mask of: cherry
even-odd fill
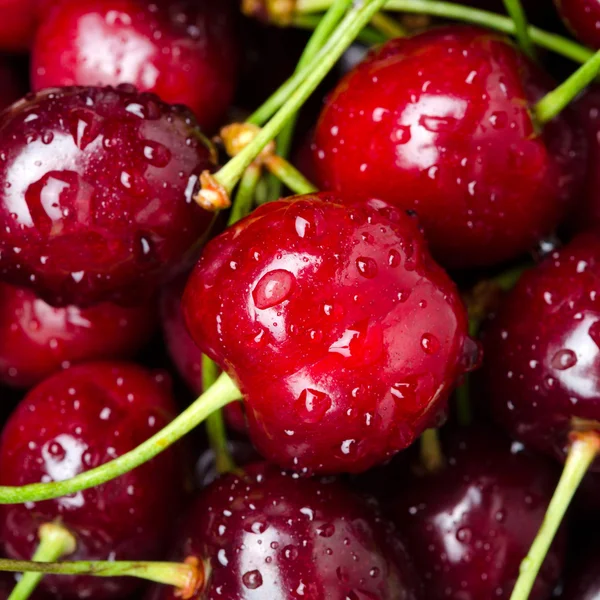
[[[3,110],[15,102],[23,95],[25,87],[20,79],[18,71],[9,59],[0,60],[0,110]],[[0,14],[1,16],[1,7]]]
[[[352,198],[379,198],[418,213],[436,257],[450,267],[488,266],[514,257],[534,246],[538,239],[555,229],[584,174],[583,141],[574,126],[563,115],[547,124],[540,135],[529,106],[552,87],[546,76],[501,36],[471,27],[444,27],[408,38],[392,40],[374,52],[342,80],[328,100],[317,125],[313,147],[319,183],[323,189],[332,189]]]
[[[436,422],[457,377],[469,367],[476,347],[468,337],[465,311],[453,283],[431,259],[415,220],[380,201],[342,205],[335,194],[316,194],[266,204],[210,242],[190,278],[182,304],[190,331],[198,345],[236,380],[244,394],[250,435],[261,455],[285,467],[321,472],[362,471],[411,444],[424,429]]]
[[[47,15],[36,34],[32,51],[32,85],[35,90],[57,86],[134,84],[139,90],[156,93],[166,102],[185,105],[192,109],[203,129],[214,130],[222,121],[232,100],[236,85],[237,65],[237,49],[232,11],[229,3],[221,0],[179,0],[175,2],[143,0],[88,0],[74,3],[67,0],[60,2]]]
[[[596,0],[554,0],[557,8],[565,24],[569,27],[576,37],[584,43],[595,48],[600,48],[600,3]]]
[[[564,600],[600,600],[600,553],[597,547],[589,553],[578,566],[574,573],[567,579],[563,593],[560,597]]]
[[[0,382],[15,387],[31,387],[56,371],[68,367],[73,363],[99,359],[126,358],[134,355],[152,336],[156,319],[156,310],[152,303],[130,308],[105,303],[86,309],[70,306],[63,308],[54,308],[35,296],[31,290],[0,283]]]
[[[0,125],[0,224],[3,234],[0,240],[0,275],[13,283],[30,286],[43,298],[54,305],[74,304],[84,306],[107,300],[130,303],[146,299],[160,281],[185,267],[203,235],[207,232],[213,217],[193,203],[192,196],[200,172],[214,165],[212,148],[201,135],[191,114],[183,109],[164,104],[154,95],[136,93],[129,85],[116,88],[67,88],[41,92],[14,105]]]
[[[482,376],[494,415],[513,435],[529,446],[563,460],[568,452],[572,430],[600,429],[600,391],[595,374],[600,365],[600,239],[594,234],[582,234],[561,250],[556,251],[536,267],[524,273],[514,289],[507,297],[484,336],[485,358]]]
[[[175,554],[179,558],[194,556],[210,561],[210,575],[205,597],[232,600],[273,597],[282,600],[303,598],[337,600],[355,600],[383,598],[391,600],[408,600],[420,597],[417,581],[402,544],[391,526],[376,511],[376,506],[356,496],[335,480],[302,479],[283,473],[273,466],[262,463],[246,468],[244,475],[228,475],[219,479],[196,499],[181,528]],[[168,587],[154,589],[153,600],[174,598]]]
[[[126,363],[89,363],[55,374],[33,389],[19,405],[4,428],[0,442],[0,481],[2,485],[20,485],[43,481],[63,480],[123,455],[166,425],[176,410],[165,377]],[[160,557],[182,489],[182,472],[176,450],[168,450],[152,461],[129,473],[104,485],[69,496],[43,502],[2,506],[0,534],[6,553],[12,558],[29,559],[36,548],[38,528],[43,524],[57,520],[76,537],[77,547],[69,560],[132,560],[141,558],[151,559]],[[50,576],[42,581],[46,589],[65,598],[118,597],[131,591],[135,584],[127,578],[108,579]]]
[[[441,470],[431,473],[418,472],[401,474],[401,487],[388,501],[390,512],[402,533],[406,536],[407,548],[424,581],[427,600],[454,598],[478,600],[485,598],[509,598],[519,571],[519,566],[536,534],[558,478],[553,466],[541,458],[525,453],[495,432],[480,426],[453,433],[443,446],[447,464]],[[539,600],[549,598],[561,574],[565,536],[561,535],[556,541],[547,557],[530,598]],[[397,472],[388,474],[388,482],[399,477]]]

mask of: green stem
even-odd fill
[[[309,181],[292,165],[285,159],[278,155],[272,155],[265,160],[265,165],[273,175],[274,175],[290,189],[295,194],[308,194],[316,192],[317,188]]]
[[[252,163],[243,174],[236,192],[235,200],[233,203],[228,222],[228,226],[230,226],[248,215],[252,210],[254,204],[257,187],[261,177],[262,171],[259,165]]]
[[[208,415],[232,401],[240,399],[241,395],[234,383],[226,374],[222,374],[213,386],[204,393],[189,407],[163,429],[133,450],[112,461],[78,475],[70,479],[45,483],[38,483],[17,487],[0,486],[0,504],[17,504],[27,502],[36,502],[68,495],[103,484],[124,474],[147,462],[176,442],[205,420]]]
[[[403,26],[394,19],[382,12],[380,12],[373,16],[370,23],[373,27],[387,38],[394,39],[392,38],[404,37],[408,34]]]
[[[444,467],[445,461],[441,447],[437,429],[429,429],[422,433],[420,440],[421,448],[421,461],[423,465],[428,472],[434,472]]]
[[[419,14],[423,14],[470,23],[508,34],[515,35],[517,30],[515,23],[508,17],[490,11],[486,11],[459,4],[434,0],[389,0],[383,8],[388,11],[398,11]],[[584,63],[595,53],[587,48],[562,36],[550,33],[533,26],[529,26],[528,30],[530,38],[535,44],[564,56],[576,62]],[[300,15],[325,10],[331,4],[331,0],[298,0],[294,24]]]
[[[33,561],[49,563],[55,561],[66,555],[71,554],[76,550],[76,541],[72,534],[62,526],[56,523],[48,523],[43,525],[39,529],[39,536],[40,542],[33,556]],[[27,600],[36,588],[44,574],[27,571],[23,575],[10,594],[8,600]]]
[[[518,578],[510,600],[527,600],[535,582],[536,578],[552,542],[574,495],[583,478],[600,450],[600,437],[594,431],[577,435],[572,443],[560,480],[549,505],[542,525],[532,545],[526,558],[522,561]]]
[[[504,0],[504,4],[508,14],[515,24],[516,36],[518,42],[523,52],[527,54],[530,58],[535,59],[536,55],[535,48],[529,33],[529,28],[526,15],[520,0]]]
[[[600,69],[600,50],[578,69],[565,81],[541,99],[535,106],[535,112],[538,121],[542,124],[546,123],[554,118],[586,87],[595,79]]]
[[[389,38],[377,31],[369,27],[365,27],[357,36],[356,40],[368,46],[384,43]],[[322,18],[317,15],[307,14],[298,14],[293,17],[292,24],[296,28],[308,30],[313,30],[317,27]]]

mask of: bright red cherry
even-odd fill
[[[511,433],[530,447],[563,459],[570,446],[569,433],[580,430],[600,430],[600,383],[596,374],[600,368],[600,237],[594,234],[583,234],[562,249],[553,253],[536,267],[524,273],[515,287],[507,296],[484,338],[485,358],[482,377],[494,415]]]
[[[362,471],[410,445],[423,430],[435,423],[457,378],[470,366],[476,347],[467,335],[466,313],[453,283],[432,260],[415,219],[380,201],[343,204],[333,193],[297,197],[265,205],[210,242],[189,280],[182,304],[190,331],[198,345],[238,382],[243,392],[251,437],[261,455],[285,467],[320,472]]]
[[[263,463],[246,468],[244,475],[230,475],[220,478],[198,497],[182,526],[174,557],[178,560],[192,555],[209,561],[210,571],[205,597],[226,600],[249,600],[269,598],[280,600],[316,599],[339,600],[414,600],[421,597],[415,574],[394,528],[379,515],[375,504],[369,504],[334,480],[305,479],[287,475],[275,467]],[[152,600],[174,598],[168,587],[155,588]]]
[[[203,129],[213,130],[221,123],[231,103],[236,86],[238,56],[233,15],[229,2],[221,0],[158,0],[85,0],[77,3],[67,0],[58,3],[47,15],[37,32],[32,51],[32,85],[35,90],[57,86],[134,84],[139,90],[155,93],[168,103],[185,105],[192,109]]]
[[[413,37],[393,40],[374,52],[343,79],[328,100],[318,122],[313,147],[320,188],[335,190],[351,198],[378,198],[402,208],[417,211],[435,256],[445,265],[459,268],[491,265],[514,257],[532,248],[538,239],[554,230],[566,210],[566,202],[579,186],[585,166],[582,137],[562,116],[545,126],[542,134],[532,117],[530,104],[552,88],[544,74],[505,39],[486,30],[463,27],[439,28]]]
[[[211,224],[213,216],[197,206],[192,197],[200,172],[214,167],[213,149],[202,136],[191,114],[184,109],[167,105],[151,94],[139,94],[126,85],[115,88],[67,88],[42,92],[13,105],[0,125],[0,276],[16,284],[30,286],[43,298],[54,305],[74,304],[84,306],[107,300],[127,304],[146,299],[160,281],[184,268]]]
[[[152,302],[136,307],[122,307],[109,303],[103,303],[83,310],[75,306],[55,308],[38,298],[31,290],[0,283],[0,382],[15,387],[31,387],[55,372],[72,364],[93,360],[131,357],[148,341],[154,332],[156,321],[156,311]]]
[[[577,38],[585,44],[595,48],[600,48],[600,2],[597,0],[554,0],[557,8],[564,22],[571,30]]]
[[[509,599],[518,575],[520,563],[526,555],[542,521],[558,478],[553,466],[545,460],[511,447],[511,442],[488,429],[456,431],[443,447],[447,465],[435,473],[388,473],[388,482],[400,478],[397,492],[388,501],[390,512],[402,533],[406,536],[407,548],[424,582],[426,600],[457,598],[462,600]],[[531,600],[545,600],[550,597],[562,572],[565,536],[561,534],[549,553],[531,595]]]
[[[37,482],[64,480],[121,456],[147,439],[170,421],[176,410],[165,378],[128,363],[90,363],[55,374],[32,390],[19,405],[4,428],[0,442],[0,484],[17,486]],[[0,536],[7,554],[12,558],[29,559],[36,549],[38,528],[44,523],[59,520],[77,539],[77,551],[67,557],[72,560],[127,560],[160,558],[178,506],[182,488],[182,471],[177,449],[165,451],[150,462],[106,484],[70,496],[42,502],[3,506],[1,511]],[[123,597],[137,585],[127,578],[103,579],[88,577],[49,576],[43,579],[42,586],[61,597],[77,599],[88,598]]]

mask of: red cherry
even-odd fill
[[[221,0],[179,0],[174,2],[143,0],[88,0],[73,2],[68,0],[60,3],[48,13],[36,35],[32,52],[32,85],[35,90],[57,86],[134,84],[139,90],[156,93],[166,102],[185,105],[192,109],[203,129],[214,130],[222,121],[231,103],[236,84],[237,66],[237,50],[232,12],[228,3]]]
[[[408,38],[392,40],[377,50],[340,82],[321,114],[316,131],[314,149],[316,168],[322,189],[332,189],[352,198],[377,198],[418,213],[435,255],[446,266],[459,267],[488,266],[514,257],[533,247],[538,239],[554,230],[565,211],[566,203],[578,187],[585,169],[581,137],[562,116],[547,124],[540,135],[531,115],[531,104],[552,87],[543,73],[504,39],[491,32],[474,28],[446,27]]]
[[[585,44],[596,48],[600,48],[600,3],[596,0],[554,0],[557,8],[564,22],[571,30],[577,38]]]
[[[560,597],[564,600],[597,600],[600,596],[600,551],[597,547],[587,551],[583,558],[579,563],[574,571],[567,579],[563,593]]]
[[[17,68],[9,59],[0,60],[0,110],[4,110],[20,98],[26,90]],[[1,7],[0,9],[0,20],[1,18]]]
[[[458,598],[462,600],[476,600],[496,598],[509,600],[520,566],[539,528],[558,478],[550,463],[512,447],[510,442],[489,429],[456,431],[444,446],[447,465],[435,473],[388,473],[388,482],[400,479],[402,483],[397,492],[388,501],[390,512],[402,533],[406,535],[408,551],[424,581],[427,600]],[[534,600],[544,600],[550,597],[562,571],[565,535],[560,535],[548,555],[530,598]]]
[[[126,86],[116,88],[67,88],[42,92],[13,105],[0,126],[0,224],[3,234],[0,240],[0,275],[13,283],[30,286],[44,299],[55,305],[74,304],[84,306],[106,300],[131,303],[147,298],[161,280],[183,268],[212,222],[212,216],[197,205],[191,197],[201,171],[214,166],[212,149],[201,135],[190,112],[162,103],[155,95],[138,93]]]
[[[75,367],[54,375],[32,390],[19,405],[4,428],[0,442],[0,484],[17,486],[37,482],[63,480],[107,462],[133,449],[167,424],[175,413],[173,401],[164,377],[125,363],[95,363]],[[169,450],[137,469],[106,484],[70,496],[42,502],[2,506],[0,534],[6,553],[12,558],[29,559],[35,550],[39,525],[58,520],[77,538],[77,551],[67,557],[71,560],[115,560],[155,559],[160,557],[181,495],[182,486],[180,461],[176,450]],[[48,576],[41,585],[64,598],[87,598],[121,597],[137,585],[129,578],[101,579],[90,577]]]
[[[0,283],[0,382],[15,387],[32,387],[53,373],[74,363],[102,359],[125,358],[133,356],[152,336],[156,321],[156,310],[152,303],[130,308],[105,303],[86,309],[70,306],[63,308],[51,307],[29,290]]]
[[[376,598],[395,600],[413,600],[420,597],[415,575],[402,545],[391,526],[376,511],[376,505],[370,505],[334,480],[303,479],[288,475],[265,463],[248,467],[244,475],[230,475],[220,478],[198,497],[182,526],[175,554],[177,559],[193,556],[209,560],[211,570],[205,597],[232,600],[270,597],[279,600],[297,600],[301,598],[326,598],[330,600],[357,600]],[[156,588],[149,598],[156,600],[176,597],[166,587]]]
[[[524,273],[514,289],[509,293],[484,337],[485,359],[482,374],[493,412],[509,432],[529,446],[563,460],[570,445],[569,434],[578,429],[594,429],[600,419],[600,386],[596,374],[600,368],[600,238],[592,234],[583,234],[561,250],[555,252],[536,267]]]
[[[422,431],[436,421],[458,376],[465,370],[475,347],[468,337],[465,311],[453,283],[431,259],[415,220],[380,201],[341,205],[335,194],[306,195],[265,205],[210,242],[189,280],[182,304],[190,331],[200,348],[231,374],[244,392],[250,434],[261,455],[283,466],[320,472],[362,471],[412,443]]]

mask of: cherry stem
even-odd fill
[[[441,446],[437,429],[428,429],[423,432],[420,439],[420,444],[421,462],[427,472],[435,472],[444,467],[445,461]]]
[[[434,0],[388,0],[383,9],[389,11],[396,11],[441,17],[470,23],[508,34],[515,35],[517,31],[517,27],[511,18],[489,11],[477,9],[459,4]],[[551,33],[530,25],[528,29],[529,36],[535,44],[564,56],[578,63],[584,63],[595,53],[589,49],[563,36]],[[307,15],[327,9],[332,0],[298,0],[293,20],[295,24],[300,15]]]
[[[521,2],[520,0],[504,0],[504,5],[510,18],[512,19],[515,25],[516,33],[516,37],[520,47],[524,53],[528,55],[530,58],[535,59],[536,55],[535,47],[529,34],[529,30],[527,18]]]
[[[583,478],[600,450],[600,434],[591,431],[575,433],[560,480],[549,505],[543,522],[526,558],[522,561],[518,578],[510,600],[527,600],[533,587],[536,578],[557,531],[561,524],[572,499]]]
[[[535,112],[538,122],[544,124],[556,117],[576,96],[596,78],[600,69],[600,50],[578,69],[565,81],[556,88],[544,96],[535,106]]]
[[[73,535],[66,529],[58,523],[47,523],[40,526],[38,533],[40,542],[33,556],[33,561],[40,562],[53,562],[65,556],[73,553],[76,549],[76,541]],[[7,600],[27,600],[32,594],[43,577],[43,573],[25,572],[10,594]]]
[[[379,12],[373,16],[370,22],[374,29],[378,31],[388,38],[393,39],[393,38],[404,37],[407,35],[407,31],[398,21],[382,12]]]
[[[255,200],[256,191],[262,174],[262,169],[260,165],[252,163],[245,171],[240,181],[228,220],[228,226],[230,226],[248,215],[252,210]]]
[[[270,155],[263,160],[264,164],[270,172],[274,175],[296,194],[308,194],[316,192],[317,188],[309,181],[292,165],[284,158],[278,155]]]
[[[107,463],[66,480],[31,484],[18,487],[0,486],[0,504],[18,504],[26,502],[36,502],[68,495],[100,485],[127,473],[158,455],[184,436],[206,419],[208,415],[229,403],[241,399],[241,393],[229,376],[223,373],[214,384],[191,405],[163,429],[133,450]]]
[[[389,38],[378,31],[366,26],[357,36],[356,40],[367,45],[374,45],[384,43]],[[300,29],[310,30],[314,30],[322,20],[320,16],[308,14],[293,15],[292,24],[293,26]]]
[[[127,561],[98,561],[46,562],[0,559],[0,571],[9,572],[25,572],[38,574],[42,576],[46,574],[69,575],[83,575],[99,577],[114,577],[129,576],[176,587],[179,591],[179,595],[184,598],[191,598],[204,583],[204,566],[196,560],[190,560],[183,563]]]

